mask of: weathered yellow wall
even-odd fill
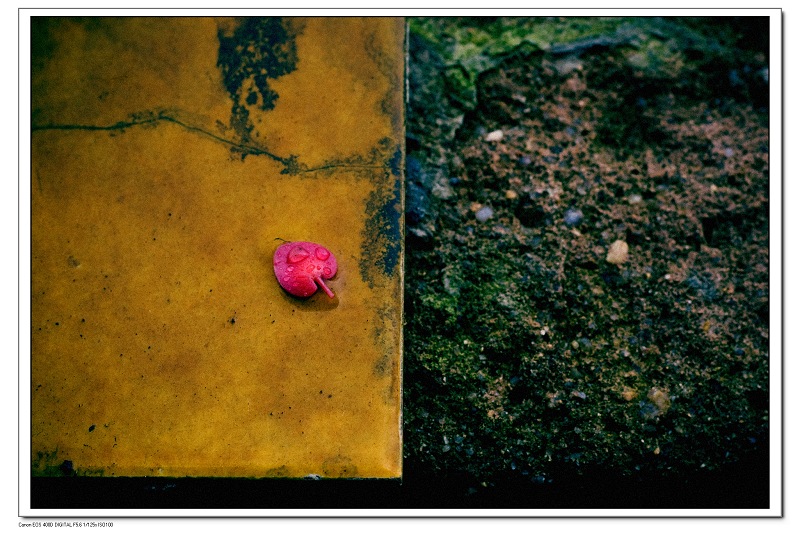
[[[284,22],[297,49],[295,70],[267,81],[278,97],[273,109],[261,109],[252,69],[242,79],[238,96],[227,89],[219,63],[219,38],[234,38],[245,21],[202,18],[48,19],[33,22],[32,245],[32,461],[34,474],[51,474],[68,459],[79,474],[134,475],[397,477],[401,472],[402,219],[403,21],[389,18],[298,19]],[[331,301],[321,291],[304,302],[285,294],[272,273],[272,253],[285,239],[321,242],[337,256],[340,273],[328,284],[337,296]],[[259,66],[258,41],[238,51]],[[246,126],[232,118],[237,107],[247,111]]]

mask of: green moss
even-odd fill
[[[102,468],[86,468],[76,467],[71,460],[60,457],[58,449],[53,451],[42,451],[38,452],[32,462],[31,471],[32,475],[36,477],[60,477],[83,476],[90,476],[101,477],[105,475],[105,470]]]
[[[48,451],[42,451],[38,452],[32,462],[32,475],[44,477],[57,477],[64,476],[65,472],[63,467],[64,461],[59,459],[58,450]]]

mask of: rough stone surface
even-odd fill
[[[412,23],[408,128],[420,143],[410,154],[445,169],[456,194],[431,201],[432,238],[423,247],[407,246],[405,390],[405,474],[439,487],[443,479],[454,482],[445,493],[461,502],[545,505],[553,491],[570,495],[556,503],[662,506],[762,504],[765,496],[769,419],[768,175],[769,169],[766,60],[767,29],[754,19],[578,19],[519,21],[501,19],[422,19]],[[492,220],[481,223],[474,215],[474,206],[492,205]],[[487,143],[487,135],[498,130],[504,135]],[[437,57],[436,63],[420,63],[421,57]],[[470,75],[444,75],[457,69]],[[474,106],[463,105],[474,94]]]

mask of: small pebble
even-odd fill
[[[492,208],[488,206],[484,206],[478,210],[475,214],[477,220],[482,223],[488,221],[493,216],[493,212]]]
[[[486,135],[485,138],[486,141],[493,142],[502,140],[503,136],[503,131],[501,130],[494,130]]]
[[[616,240],[609,248],[606,258],[607,263],[619,265],[627,261],[629,248],[626,242],[622,240]]]
[[[657,410],[657,415],[662,415],[668,411],[671,405],[671,402],[668,394],[666,390],[653,386],[647,394],[647,397]]]
[[[626,386],[620,394],[622,398],[626,401],[631,401],[637,397],[637,392],[633,389],[627,387]]]
[[[449,180],[441,179],[437,179],[433,184],[431,188],[431,193],[434,197],[445,200],[452,198],[455,194],[454,190],[450,184]]]
[[[580,60],[576,58],[569,57],[567,58],[556,61],[553,65],[560,76],[565,76],[575,71],[579,71],[583,69],[583,64]]]
[[[573,227],[579,225],[583,220],[583,213],[578,209],[570,209],[565,213],[564,220],[565,224],[569,227]]]

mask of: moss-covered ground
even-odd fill
[[[769,414],[768,195],[769,148],[766,20],[752,19],[447,19],[411,20],[408,141],[405,391],[405,471],[409,483],[447,488],[429,493],[431,505],[548,506],[751,506],[766,505]]]

